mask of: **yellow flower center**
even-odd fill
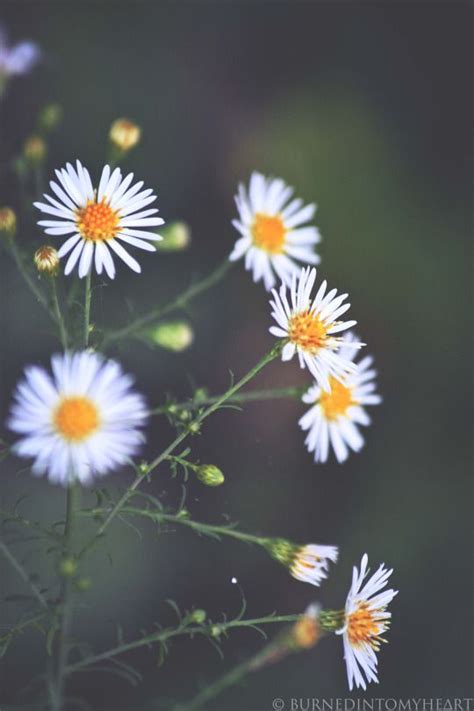
[[[368,609],[367,603],[361,603],[356,611],[348,615],[347,622],[347,633],[350,644],[355,647],[365,643],[377,650],[380,646],[380,641],[384,641],[379,635],[385,630],[387,625],[382,625],[382,630],[377,618],[377,611]]]
[[[92,241],[102,241],[114,238],[118,232],[119,224],[119,218],[117,213],[103,200],[101,202],[89,201],[85,208],[79,209],[77,213],[77,224],[80,232],[84,239]]]
[[[99,426],[99,414],[96,405],[87,397],[74,396],[65,398],[61,401],[54,415],[54,424],[59,433],[66,439],[72,442],[80,442],[88,438]]]
[[[279,216],[271,216],[261,213],[256,213],[252,228],[252,234],[254,245],[270,254],[277,254],[282,253],[285,241],[286,231],[282,218]]]
[[[344,415],[349,407],[354,404],[352,397],[352,389],[330,375],[329,380],[331,390],[328,392],[323,391],[320,396],[319,400],[324,413],[325,417],[330,420],[336,419],[339,415]]]
[[[327,329],[319,317],[310,311],[305,311],[294,315],[290,318],[288,333],[290,341],[302,349],[311,353],[315,353],[325,344]]]

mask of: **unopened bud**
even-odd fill
[[[15,213],[10,207],[4,207],[0,209],[0,234],[7,235],[5,236],[11,237],[15,235],[17,222]]]
[[[76,583],[76,586],[79,591],[84,592],[88,591],[91,588],[92,584],[90,578],[84,578],[86,577],[82,578],[79,578]]]
[[[193,341],[194,335],[192,329],[189,324],[183,321],[174,321],[160,324],[149,331],[149,336],[155,344],[165,349],[175,352],[179,352],[183,351],[189,347]]]
[[[64,558],[60,564],[60,574],[64,577],[73,577],[77,570],[77,563],[75,559],[71,558]]]
[[[201,609],[195,609],[190,613],[189,617],[191,621],[197,624],[203,624],[205,621],[207,617],[205,610]]]
[[[38,128],[44,132],[49,132],[55,129],[60,123],[62,119],[63,113],[62,107],[58,104],[52,103],[43,107],[38,117]]]
[[[207,486],[214,487],[219,486],[223,484],[225,479],[224,475],[220,469],[214,465],[209,464],[205,464],[199,466],[196,471],[196,475],[198,480],[202,483]]]
[[[177,221],[168,224],[159,230],[159,235],[163,238],[155,243],[154,243],[157,250],[164,252],[172,252],[183,251],[190,245],[191,239],[191,231],[189,226],[185,222]]]
[[[222,632],[222,627],[218,625],[213,625],[210,630],[211,637],[218,638],[221,636]]]
[[[26,159],[30,164],[37,165],[44,161],[47,151],[46,143],[40,136],[32,135],[26,140],[23,148],[23,152]]]
[[[291,633],[291,640],[295,650],[303,650],[312,648],[320,639],[322,631],[319,621],[319,613],[320,609],[318,605],[311,605],[297,622],[293,626]]]
[[[38,271],[42,274],[49,276],[56,276],[58,272],[60,261],[58,251],[53,247],[49,245],[44,245],[35,252],[34,258],[34,262]]]
[[[133,122],[125,118],[114,120],[110,129],[109,136],[111,143],[118,149],[123,152],[127,152],[137,145],[139,143],[141,136],[141,130],[139,126]]]

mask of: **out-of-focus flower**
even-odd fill
[[[2,207],[0,210],[0,234],[6,235],[8,237],[12,237],[16,234],[16,229],[17,221],[15,212],[9,207]]]
[[[317,228],[306,224],[314,215],[317,207],[313,204],[303,206],[302,200],[297,198],[289,201],[294,191],[280,179],[267,178],[255,171],[251,176],[248,190],[241,184],[235,199],[239,215],[232,223],[241,235],[236,244],[229,258],[232,262],[245,256],[245,268],[253,271],[253,280],[256,282],[262,279],[267,290],[271,289],[278,279],[289,285],[294,275],[299,274],[301,267],[298,262],[305,264],[318,264],[320,259],[313,248],[321,239]]]
[[[320,606],[316,604],[312,604],[307,608],[305,612],[293,626],[291,632],[291,636],[295,651],[310,649],[316,645],[322,634],[322,630],[319,621]]]
[[[58,104],[52,103],[44,106],[39,114],[37,123],[38,129],[42,132],[48,133],[56,128],[60,123],[62,119],[63,113],[62,107]]]
[[[28,74],[38,62],[41,56],[41,51],[36,43],[29,41],[23,41],[15,45],[8,46],[6,34],[0,25],[0,78],[3,77],[7,78],[12,76]]]
[[[137,145],[139,143],[141,136],[141,130],[138,125],[126,118],[122,118],[114,121],[110,129],[109,136],[111,143],[122,152],[127,152]]]
[[[148,415],[143,397],[132,389],[132,378],[124,373],[119,364],[88,351],[52,356],[52,375],[41,367],[31,366],[26,368],[24,377],[17,386],[8,424],[11,430],[22,436],[12,449],[18,456],[33,459],[32,473],[39,476],[46,474],[51,482],[67,485],[76,480],[84,484],[90,484],[95,477],[100,477],[128,463],[144,441],[142,430]]]
[[[56,249],[49,245],[44,245],[35,252],[34,259],[35,266],[40,273],[50,276],[56,276],[59,270],[59,266],[60,262],[58,253]]]
[[[301,546],[281,538],[274,538],[265,540],[264,546],[271,556],[287,568],[292,576],[296,579],[319,587],[323,579],[327,578],[327,576],[330,560],[334,563],[337,561],[338,553],[337,547],[323,545],[309,544]]]
[[[314,453],[315,462],[327,462],[330,444],[339,463],[345,461],[349,455],[349,450],[360,451],[365,442],[359,431],[358,425],[368,426],[371,421],[364,406],[379,404],[382,400],[381,396],[375,393],[375,381],[376,371],[371,368],[374,359],[370,356],[365,356],[357,365],[357,370],[340,380],[330,376],[330,392],[323,391],[317,384],[312,385],[301,399],[312,406],[299,421],[301,428],[308,432],[305,442],[309,451]],[[342,358],[353,360],[359,349],[351,344],[360,342],[352,332],[345,334],[339,353]]]
[[[156,251],[152,243],[161,237],[148,229],[163,224],[163,219],[154,216],[158,209],[143,209],[156,200],[151,189],[142,190],[143,180],[131,186],[134,175],[130,173],[124,179],[119,167],[112,171],[107,164],[103,169],[98,189],[94,189],[88,170],[77,160],[75,170],[69,162],[65,169],[55,171],[59,183],[51,181],[50,186],[58,200],[44,194],[48,203],[34,202],[38,209],[59,219],[39,221],[38,225],[44,226],[46,234],[61,236],[71,234],[59,250],[60,259],[69,253],[64,272],[69,275],[78,263],[78,273],[81,278],[89,273],[94,262],[96,272],[102,275],[103,269],[112,280],[115,276],[114,253],[134,271],[140,274],[141,268],[137,261],[123,248],[123,243],[148,251]]]
[[[149,336],[155,344],[165,349],[176,352],[180,352],[185,350],[192,344],[194,337],[193,331],[191,327],[187,322],[181,321],[173,321],[159,324],[149,331]]]
[[[383,590],[393,571],[385,568],[384,564],[380,565],[378,569],[362,587],[363,582],[368,574],[368,558],[365,553],[361,562],[360,571],[354,566],[351,586],[346,602],[343,627],[335,633],[343,636],[344,654],[347,671],[349,689],[352,690],[354,685],[366,690],[366,681],[378,683],[377,667],[378,663],[377,652],[379,651],[381,642],[385,642],[382,636],[389,627],[391,614],[385,610],[398,592],[392,589]]]
[[[191,231],[189,225],[180,221],[169,223],[160,231],[160,233],[162,240],[156,243],[156,246],[159,251],[166,252],[174,252],[183,251],[190,245],[191,239]]]
[[[344,302],[348,294],[336,295],[338,290],[334,289],[326,293],[327,282],[323,281],[313,300],[311,294],[316,278],[316,269],[302,269],[299,279],[294,276],[290,292],[290,303],[287,296],[287,287],[283,283],[279,291],[272,290],[273,298],[269,303],[273,308],[272,315],[278,325],[270,328],[272,334],[287,341],[282,350],[282,360],[289,361],[297,352],[301,368],[307,367],[320,387],[326,391],[331,391],[329,377],[341,378],[348,372],[356,371],[356,367],[352,361],[339,352],[343,340],[337,334],[354,326],[357,321],[339,321],[340,317],[350,308],[350,304]],[[353,348],[357,348],[365,344],[353,342]]]
[[[45,141],[40,136],[32,135],[26,139],[23,149],[24,156],[29,163],[33,165],[37,165],[43,162],[47,153],[47,147]]]
[[[197,466],[196,473],[197,479],[202,483],[207,486],[214,487],[219,486],[223,484],[225,480],[224,474],[222,472],[217,466],[208,464],[207,464]]]

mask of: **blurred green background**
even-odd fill
[[[75,632],[101,650],[115,642],[114,620],[121,619],[126,638],[136,638],[139,629],[173,621],[164,599],[173,597],[181,608],[204,607],[213,618],[238,612],[241,597],[229,580],[236,575],[247,597],[249,615],[298,612],[315,599],[331,607],[343,605],[353,566],[365,551],[374,566],[381,560],[394,567],[393,585],[401,591],[393,604],[393,625],[380,656],[380,686],[369,688],[368,697],[472,697],[472,531],[470,294],[471,180],[471,11],[468,3],[142,2],[1,2],[1,18],[14,37],[38,40],[46,53],[41,68],[12,85],[2,107],[3,168],[0,203],[17,205],[17,189],[8,165],[30,132],[38,111],[47,100],[61,102],[66,117],[49,148],[48,171],[78,157],[97,175],[104,161],[107,130],[113,119],[127,115],[143,127],[143,140],[124,166],[157,190],[162,217],[186,219],[194,230],[192,248],[183,255],[141,255],[142,277],[125,269],[95,298],[94,319],[123,324],[129,303],[139,313],[169,297],[209,271],[229,253],[237,236],[231,225],[235,187],[255,169],[285,178],[305,200],[318,202],[317,223],[323,235],[320,274],[350,295],[358,330],[376,358],[384,404],[375,411],[364,451],[344,464],[313,465],[296,422],[305,408],[295,400],[248,405],[243,413],[228,410],[215,415],[192,444],[194,457],[217,464],[226,474],[226,485],[215,491],[190,483],[187,507],[201,521],[224,522],[223,513],[249,531],[341,546],[340,562],[321,590],[295,581],[261,551],[230,541],[221,544],[178,530],[157,535],[152,526],[142,525],[143,540],[119,523],[110,528],[105,549],[92,555],[88,570],[94,583],[77,612]],[[187,397],[196,383],[220,393],[228,384],[229,368],[238,376],[251,367],[272,344],[267,296],[238,263],[223,284],[194,303],[188,314],[197,335],[192,349],[179,357],[127,342],[116,352],[153,404],[163,403],[168,392]],[[144,672],[144,684],[135,689],[104,673],[78,676],[70,689],[97,710],[146,709],[153,699],[182,700],[260,648],[262,640],[247,630],[225,642],[223,662],[204,640],[177,640],[164,666],[158,669],[156,655],[145,652],[124,657]],[[340,639],[332,637],[314,649],[256,674],[209,706],[210,711],[266,711],[274,698],[349,697]],[[1,258],[1,334],[2,422],[6,416],[12,388],[26,362],[46,362],[57,345],[47,322],[7,259]],[[63,516],[64,491],[30,477],[19,460],[2,463],[1,502],[5,509],[25,492],[24,515],[55,521]],[[44,670],[44,641],[30,632],[15,641],[0,670],[0,705],[24,703],[26,682]],[[255,388],[302,384],[308,380],[295,363],[271,365],[254,383]],[[180,483],[164,468],[155,474],[148,489],[170,505],[180,496]],[[173,432],[164,420],[150,426],[146,455],[150,456],[169,442]],[[8,566],[0,560],[1,594],[25,592]],[[37,547],[25,560],[48,583],[50,562]],[[20,604],[1,603],[0,624],[9,625],[23,609]],[[31,252],[44,240],[38,229],[18,237]],[[111,488],[131,480],[126,471],[107,479]]]

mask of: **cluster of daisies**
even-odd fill
[[[314,381],[302,400],[311,406],[299,423],[307,433],[306,444],[317,462],[326,462],[331,446],[339,463],[346,460],[350,449],[357,451],[364,445],[358,426],[371,422],[364,407],[379,403],[370,355],[356,362],[356,355],[363,344],[350,330],[357,322],[342,319],[350,307],[346,294],[339,294],[324,281],[316,288],[316,268],[319,258],[313,247],[321,240],[317,228],[309,224],[315,213],[315,205],[304,205],[284,182],[253,173],[248,189],[240,185],[236,199],[239,218],[232,223],[241,234],[229,258],[232,262],[244,256],[246,268],[273,293],[270,303],[275,324],[269,331],[283,341],[282,358],[285,362],[297,355],[301,367],[309,371]],[[149,412],[144,398],[135,390],[133,379],[114,361],[88,350],[52,356],[50,370],[29,365],[16,389],[8,427],[20,436],[13,449],[20,456],[33,460],[32,470],[37,476],[47,475],[52,482],[68,485],[75,481],[85,484],[131,462],[142,446]],[[49,184],[51,192],[34,205],[49,218],[38,222],[48,236],[64,239],[57,252],[65,262],[64,273],[69,276],[75,269],[81,279],[94,272],[112,279],[116,276],[115,256],[137,273],[142,269],[129,248],[154,251],[154,243],[161,239],[155,230],[165,222],[157,214],[155,194],[131,173],[124,176],[119,168],[104,167],[96,188],[88,171],[78,160],[75,166],[68,163]],[[384,589],[392,571],[382,566],[367,582],[367,556],[363,557],[360,572],[356,568],[338,633],[343,636],[349,684],[365,688],[366,681],[377,681],[377,651],[391,616],[385,609],[397,592]],[[285,544],[270,551],[273,556],[285,564],[296,579],[318,586],[327,575],[329,563],[338,560],[336,547],[312,545],[290,548]]]

